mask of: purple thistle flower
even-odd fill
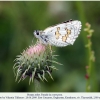
[[[33,45],[28,48],[21,53],[21,55],[18,55],[16,59],[15,58],[15,62],[14,67],[13,67],[16,78],[16,82],[17,81],[19,77],[19,83],[22,79],[23,81],[28,75],[30,79],[29,78],[29,83],[35,79],[45,81],[43,80],[47,81],[46,77],[47,73],[51,78],[52,80],[53,78],[51,74],[51,72],[55,69],[56,69],[53,65],[52,67],[52,62],[56,63],[55,62],[54,60],[53,62],[54,55],[52,55],[52,53],[51,46],[49,45],[44,45],[39,42],[37,44],[33,46]]]

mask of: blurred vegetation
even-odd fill
[[[13,67],[14,63],[15,62],[13,62],[17,55],[18,55],[25,49],[30,45],[32,44],[32,40],[34,43],[36,40],[33,34],[33,31],[37,29],[40,30],[44,30],[46,27],[60,23],[66,20],[72,19],[75,20],[80,20],[82,23],[82,28],[81,33],[75,42],[74,45],[68,46],[63,48],[53,47],[55,54],[58,54],[57,61],[63,64],[63,66],[54,64],[59,70],[56,71],[52,73],[53,75],[54,81],[48,78],[48,82],[41,82],[41,91],[46,92],[85,92],[86,90],[86,83],[87,79],[85,78],[86,72],[86,66],[88,66],[88,55],[89,57],[88,51],[85,47],[85,46],[87,42],[86,32],[84,30],[86,21],[90,23],[92,28],[94,31],[93,35],[91,39],[92,43],[92,49],[94,50],[96,59],[94,64],[93,73],[94,74],[89,77],[92,77],[91,83],[96,83],[92,85],[93,89],[90,91],[99,92],[100,90],[100,80],[99,76],[100,70],[99,64],[100,66],[100,43],[100,36],[99,34],[100,30],[99,25],[100,27],[100,2],[90,1],[79,2],[73,1],[63,1],[59,2],[49,1],[42,2],[44,1],[16,1],[6,2],[0,1],[0,92],[30,92],[35,91],[34,88],[34,83],[28,84],[29,78],[25,79],[25,80],[20,82],[20,83],[15,82],[15,79],[12,67]]]

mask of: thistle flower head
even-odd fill
[[[18,55],[16,59],[15,60],[15,64],[13,68],[15,73],[16,79],[17,81],[19,77],[19,81],[22,80],[24,80],[28,75],[30,79],[29,82],[29,83],[34,80],[34,78],[38,80],[47,81],[46,76],[47,73],[53,80],[53,78],[51,74],[52,70],[57,68],[53,67],[55,66],[52,66],[52,64],[53,60],[52,62],[53,57],[51,47],[48,45],[44,45],[38,42],[37,44],[33,46],[33,45],[28,48],[21,53],[21,55]]]

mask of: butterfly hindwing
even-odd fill
[[[74,43],[74,42],[78,36],[80,32],[81,26],[81,22],[79,21],[70,21],[72,22],[68,22],[56,25],[57,26],[50,27],[44,30],[45,33],[48,37],[48,42],[49,44],[61,47],[62,46],[66,46]]]

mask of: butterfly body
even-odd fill
[[[59,47],[63,47],[69,45],[73,45],[73,44],[80,33],[81,27],[82,26],[80,21],[77,20],[73,21],[68,21],[70,22],[66,21],[60,24],[57,24],[57,25],[46,28],[44,31],[37,31],[39,30],[34,31],[34,34],[36,37],[37,38],[44,44],[47,45],[47,44],[52,45]]]

